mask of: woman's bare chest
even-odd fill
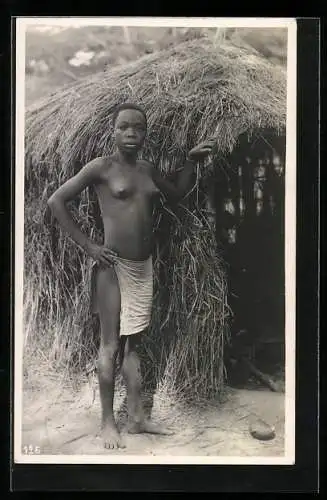
[[[140,168],[126,169],[121,169],[113,167],[104,177],[101,186],[101,191],[114,200],[122,200],[145,199],[152,198],[159,194],[159,190],[148,173],[148,172]]]

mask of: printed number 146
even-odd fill
[[[29,445],[25,445],[23,448],[24,453],[27,454],[40,454],[40,447],[38,446]]]

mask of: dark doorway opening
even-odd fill
[[[248,363],[243,364],[244,360],[254,364],[258,369],[271,376],[282,376],[284,367],[285,330],[284,325],[285,310],[284,269],[284,219],[285,197],[285,137],[274,135],[268,131],[253,138],[241,137],[238,145],[230,155],[220,159],[215,181],[215,200],[217,242],[223,253],[227,264],[229,292],[229,303],[233,316],[231,324],[231,342],[227,349],[226,364],[230,383],[238,385],[248,381],[251,376]]]

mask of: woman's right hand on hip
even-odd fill
[[[89,252],[90,256],[97,262],[104,265],[111,267],[116,261],[117,253],[105,246],[101,246],[96,244],[92,244],[90,247]]]

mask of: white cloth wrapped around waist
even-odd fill
[[[131,335],[144,331],[149,325],[151,317],[153,295],[153,268],[152,255],[146,261],[133,261],[122,258],[118,256],[115,260],[114,268],[116,273],[120,290],[121,301],[120,322],[120,335]],[[92,302],[93,312],[99,313],[95,299],[94,279],[92,275]],[[97,269],[96,263],[93,272]]]
[[[135,334],[144,330],[149,326],[151,317],[153,293],[153,270],[152,255],[145,261],[131,261],[118,257],[114,266],[119,284],[121,299],[120,326],[120,335],[128,335]]]

